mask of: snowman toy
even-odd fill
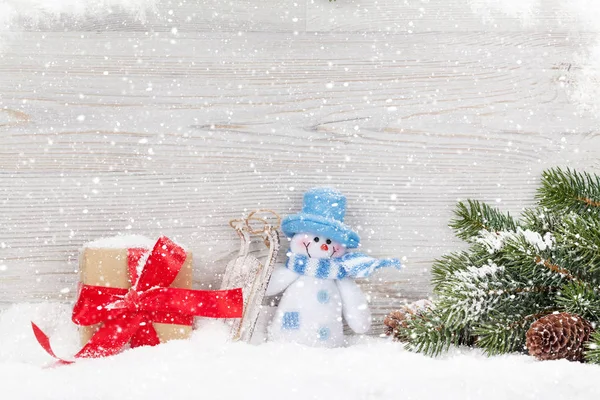
[[[344,224],[346,197],[336,190],[328,188],[315,188],[305,192],[302,212],[283,219],[281,227],[283,232],[291,241],[286,263],[275,270],[271,277],[266,295],[271,296],[284,292],[269,328],[269,340],[293,342],[318,347],[337,347],[345,344],[343,332],[343,317],[350,328],[358,334],[366,333],[371,327],[371,316],[366,297],[354,279],[367,277],[377,269],[385,267],[402,268],[398,259],[376,259],[358,252],[348,253],[347,249],[358,248],[360,240],[358,234]]]

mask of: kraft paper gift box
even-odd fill
[[[139,257],[143,253],[149,254],[154,245],[154,241],[146,238],[137,236],[127,237],[122,236],[100,240],[86,244],[80,251],[80,276],[82,284],[97,286],[114,287],[128,289],[132,287],[132,282],[141,271],[135,271],[133,267],[139,262],[131,263],[131,257]],[[166,342],[171,340],[188,338],[192,332],[192,326],[160,323],[153,323],[155,329],[161,342]],[[193,257],[191,252],[186,251],[187,257],[180,271],[170,287],[192,289],[193,272],[192,268]],[[98,328],[100,324],[80,327],[81,344],[86,344]]]

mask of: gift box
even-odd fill
[[[143,262],[153,248],[155,241],[142,236],[117,236],[117,237],[102,239],[85,244],[80,251],[79,266],[81,284],[102,287],[110,287],[128,289],[132,287],[144,266]],[[172,340],[188,338],[192,332],[192,325],[167,324],[154,322],[153,326],[159,339],[162,343]],[[179,272],[169,287],[174,288],[191,289],[193,278],[193,255],[189,250],[185,250],[186,258]],[[86,344],[97,330],[100,324],[89,326],[80,326],[80,334],[82,345]]]
[[[243,314],[243,297],[241,288],[222,290],[192,290],[192,254],[164,236],[154,242],[138,237],[120,237],[92,242],[81,250],[81,282],[79,286],[78,297],[73,309],[72,321],[82,327],[82,339],[84,346],[73,358],[95,358],[115,355],[128,345],[132,348],[143,346],[153,346],[169,340],[187,338],[191,333],[194,317],[199,316],[213,318],[241,318]],[[32,321],[32,328],[37,341],[48,354],[67,364],[75,361],[57,357],[50,344],[50,338]]]

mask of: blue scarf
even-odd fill
[[[340,257],[328,259],[324,258],[310,258],[304,255],[297,254],[289,252],[285,267],[301,275],[310,276],[321,279],[342,279],[347,277],[354,278],[364,278],[369,276],[375,271],[381,268],[390,267],[401,269],[403,264],[397,259],[376,259],[362,253],[347,253]]]

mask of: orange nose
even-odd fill
[[[320,246],[321,250],[326,251],[328,251],[328,247],[327,244],[324,244]]]

